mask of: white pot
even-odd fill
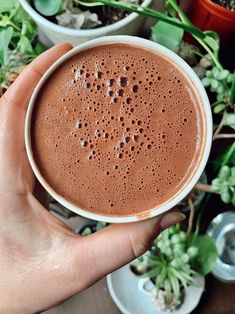
[[[120,310],[124,314],[164,314],[167,312],[163,312],[156,307],[152,300],[152,295],[151,291],[154,287],[153,283],[147,278],[141,278],[133,273],[130,269],[130,264],[128,264],[107,276],[107,282],[109,291],[112,298],[115,303]],[[194,283],[187,288],[185,295],[184,300],[180,308],[169,313],[173,314],[188,314],[192,312],[197,306],[199,302],[205,287],[205,279],[202,275],[198,275],[194,277]],[[143,287],[147,281],[150,281],[150,284],[147,292]]]
[[[119,21],[113,24],[107,26],[101,27],[95,29],[81,30],[77,30],[64,27],[58,25],[48,20],[35,11],[32,7],[27,0],[19,0],[19,1],[24,9],[31,17],[35,21],[38,26],[54,44],[65,42],[70,42],[74,46],[78,45],[85,42],[99,37],[113,35],[137,35],[139,32],[146,18],[136,13],[131,13],[126,17]],[[150,6],[152,0],[144,0],[142,6],[145,7]]]

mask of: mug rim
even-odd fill
[[[36,177],[48,193],[61,204],[72,211],[87,218],[99,221],[104,221],[110,223],[120,223],[137,221],[157,216],[169,210],[179,203],[193,188],[199,179],[206,165],[209,156],[212,140],[212,115],[209,100],[206,92],[200,80],[191,67],[180,57],[169,49],[162,46],[149,40],[134,36],[120,35],[114,36],[106,36],[91,40],[72,49],[55,61],[43,75],[35,88],[30,100],[26,115],[25,128],[25,143],[27,155],[31,166]],[[45,82],[54,71],[64,62],[71,57],[87,49],[108,44],[130,44],[145,49],[147,49],[159,54],[168,59],[186,74],[187,72],[187,77],[191,82],[196,91],[201,109],[202,113],[202,118],[204,126],[204,130],[205,138],[201,138],[204,143],[204,148],[200,153],[197,166],[193,169],[193,173],[176,194],[159,206],[144,212],[125,216],[112,216],[95,213],[78,207],[78,206],[64,198],[51,188],[41,174],[34,159],[31,144],[31,118],[36,98]]]

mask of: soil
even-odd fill
[[[102,24],[98,26],[100,27],[112,24],[117,22],[120,20],[121,20],[130,14],[129,12],[125,12],[118,9],[113,8],[108,6],[104,6],[102,7],[89,8],[89,9],[92,13],[96,13],[98,15],[98,19],[102,22]],[[88,8],[82,7],[81,8],[82,10],[86,10]]]
[[[235,0],[210,0],[213,2],[231,11],[235,11]]]

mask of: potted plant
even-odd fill
[[[81,6],[81,1],[75,0],[55,0],[51,1],[35,0],[31,1],[23,0],[19,0],[22,6],[25,10],[37,24],[40,28],[54,44],[66,41],[74,45],[77,45],[89,40],[102,36],[119,34],[128,35],[137,35],[145,19],[144,17],[134,13],[128,14],[116,9],[112,15],[111,13],[111,9],[100,10],[99,7],[88,8]],[[128,0],[128,1],[140,4],[145,8],[151,4],[152,0]],[[110,14],[114,17],[110,21]],[[59,22],[62,25],[58,25]]]
[[[190,1],[181,1],[181,4],[191,21],[202,30],[211,30],[215,31],[219,34],[221,38],[222,44],[229,43],[231,44],[231,40],[235,37],[235,5],[234,1],[228,0],[192,0]]]
[[[159,310],[173,312],[179,309],[185,302],[189,302],[190,298],[188,294],[190,293],[189,287],[195,285],[201,285],[203,292],[204,285],[204,281],[203,277],[211,271],[217,257],[217,253],[214,241],[208,235],[199,235],[195,233],[185,233],[179,224],[162,232],[158,238],[153,243],[151,249],[132,264],[130,266],[131,270],[137,275],[141,276],[139,280],[139,287],[142,291],[151,295],[152,301]]]
[[[185,11],[192,22],[198,27],[203,30],[211,30],[215,31],[220,35],[221,41],[221,46],[223,55],[233,58],[234,50],[234,44],[232,48],[231,45],[234,40],[235,34],[235,5],[234,1],[230,0],[195,0],[185,1],[181,0],[181,6]],[[232,65],[234,67],[234,61]]]
[[[33,21],[23,9],[17,0],[8,1],[6,0],[2,0],[0,6],[0,97],[5,92],[10,85],[27,64],[31,62],[34,58],[44,50],[43,45],[38,40],[36,26]]]

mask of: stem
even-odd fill
[[[200,224],[202,215],[205,208],[212,194],[208,194],[203,205],[200,210],[199,214],[197,218],[196,224],[196,228],[194,234],[197,235],[199,234],[200,228]]]
[[[233,154],[234,154],[235,150],[235,143],[234,141],[230,148],[228,152],[227,151],[226,156],[221,164],[221,167],[227,164]]]
[[[177,4],[174,0],[167,0],[167,4],[168,2],[174,9],[178,14],[182,22],[184,22],[184,23],[192,28],[196,27],[195,26],[188,18],[186,14],[184,12]],[[216,55],[200,37],[193,35],[193,36],[201,45],[208,53],[211,57],[217,67],[221,70],[223,69],[223,67],[220,63]]]
[[[195,209],[191,198],[188,199],[188,204],[190,209],[190,213],[188,225],[187,234],[188,235],[192,232],[193,222],[195,211]]]
[[[197,183],[195,187],[197,189],[201,191],[203,191],[209,193],[220,194],[219,192],[215,192],[213,191],[211,186],[207,184],[199,183]]]
[[[213,52],[202,39],[198,37],[193,34],[192,35],[198,42],[208,53],[211,57],[214,62],[214,63],[219,70],[223,70],[223,66],[221,64],[218,59]]]
[[[224,122],[226,114],[226,110],[225,112],[224,110],[223,115],[221,119],[220,123],[218,127],[214,133],[213,135],[213,139],[214,141],[223,127],[224,126]]]
[[[177,5],[177,3],[173,0],[167,0],[165,1],[173,7],[173,8],[178,14],[181,20],[182,21],[186,24],[191,26],[194,27],[196,26],[189,20],[189,19],[181,8],[181,7]]]
[[[222,133],[220,134],[219,134],[213,137],[213,140],[226,138],[229,139],[235,139],[235,134],[226,134]]]
[[[189,25],[175,18],[170,17],[154,9],[149,8],[147,7],[143,7],[137,4],[112,0],[94,0],[93,2],[89,2],[89,3],[78,0],[76,0],[76,3],[86,6],[99,5],[106,5],[123,10],[130,12],[134,12],[140,15],[142,15],[157,19],[178,27],[185,30],[186,31],[197,36],[202,39],[206,37],[206,36],[200,29],[193,25]]]
[[[178,20],[175,18],[170,17],[154,9],[143,7],[139,5],[131,3],[112,0],[94,0],[88,3],[80,0],[75,0],[76,3],[86,6],[108,5],[109,6],[130,12],[134,12],[139,14],[160,20],[180,28],[190,33],[200,44],[207,52],[211,57],[218,69],[222,70],[223,68],[214,52],[211,49],[204,40],[207,35],[194,25],[187,17],[181,8],[177,5],[175,1],[171,0],[168,0],[168,4],[170,4],[177,12],[181,20]]]

